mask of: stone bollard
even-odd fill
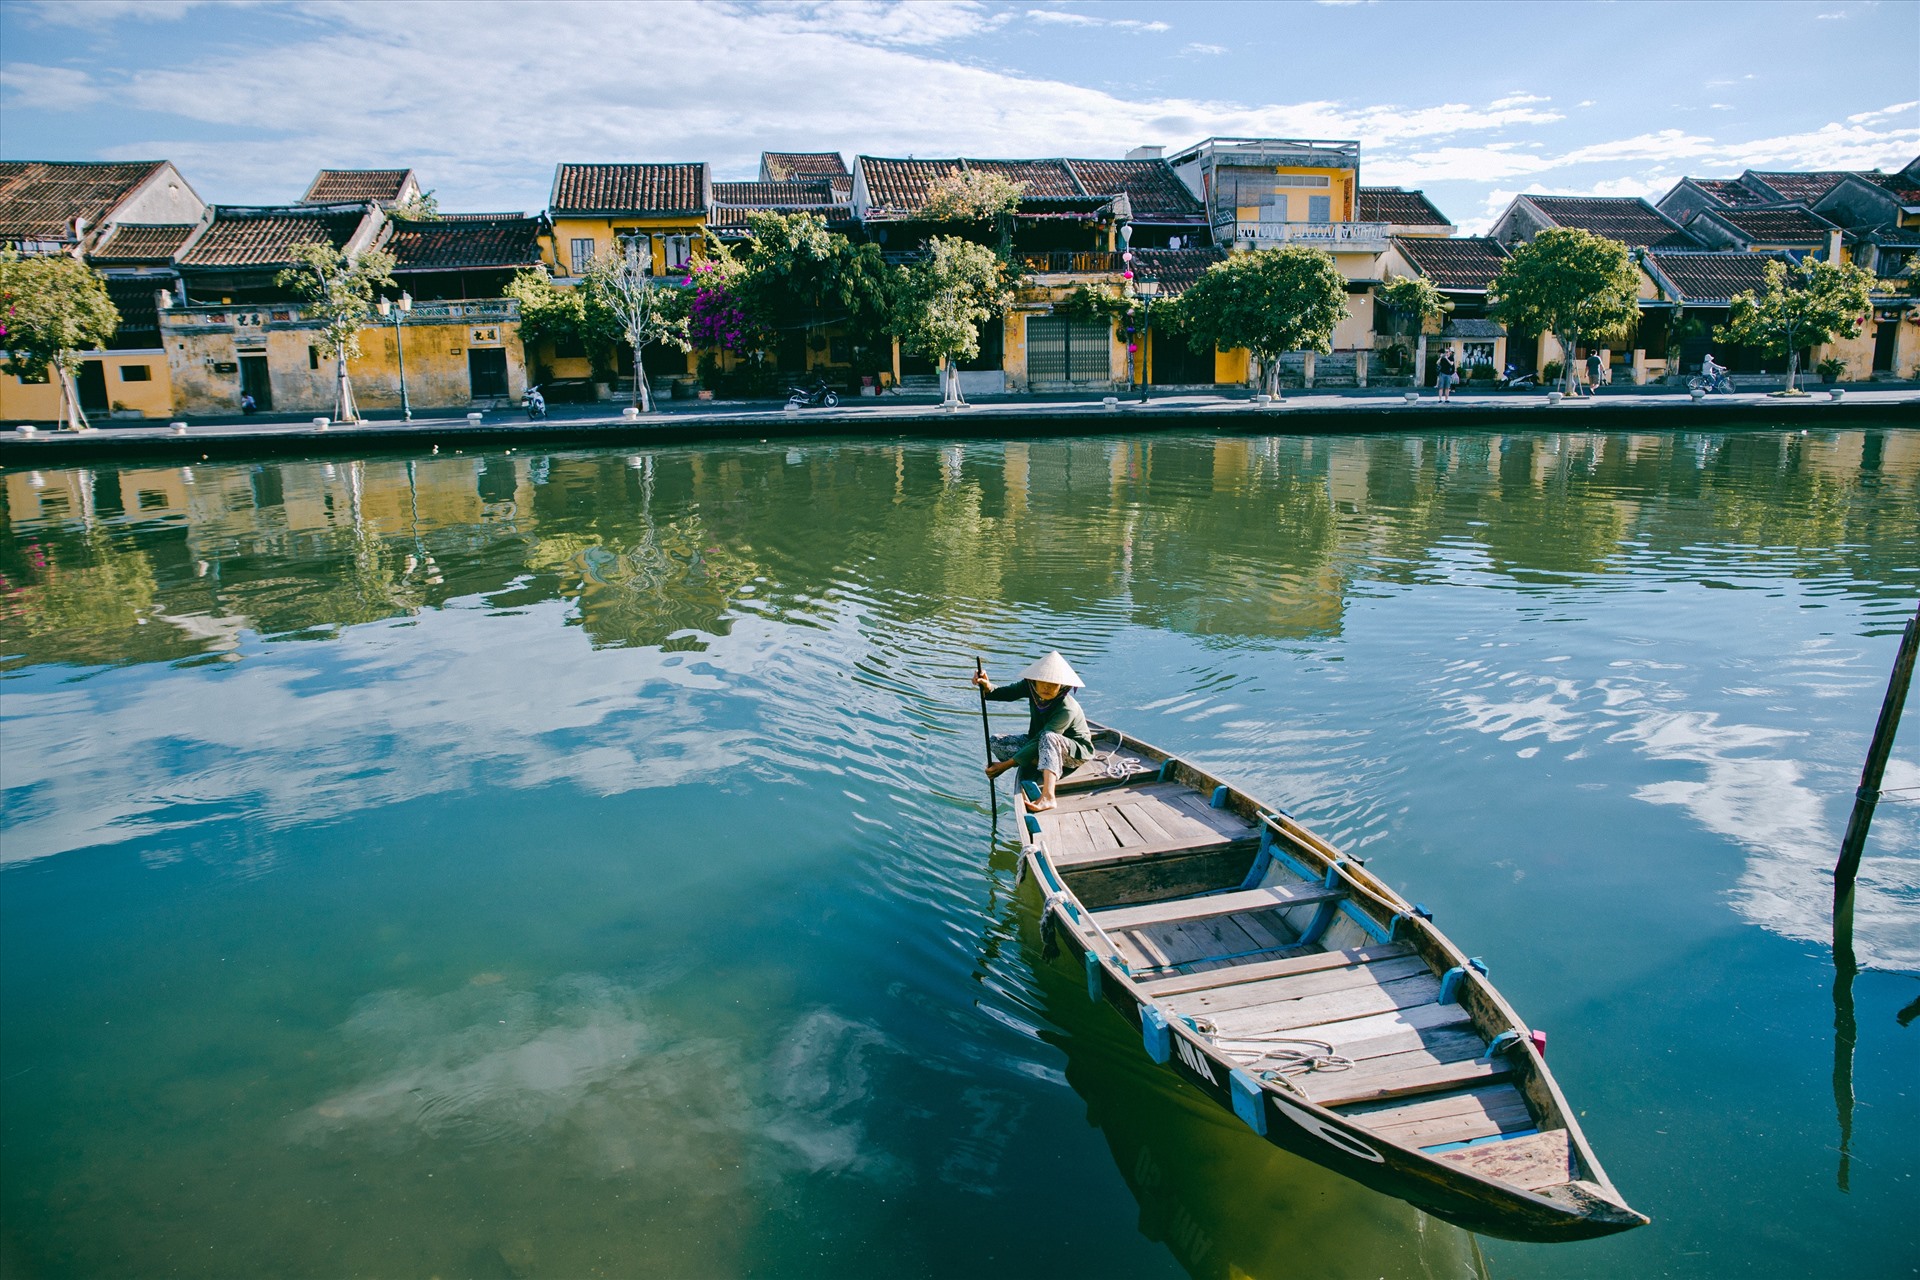
[[[1420,399],[1419,391],[1414,390],[1409,390],[1404,393],[1404,399],[1406,403],[1411,404],[1417,403]]]
[[[1842,401],[1844,393],[1843,389],[1838,387],[1832,387],[1828,393],[1831,401],[1837,403]]]
[[[31,436],[37,434],[38,428],[31,424],[20,424],[15,429],[17,433],[22,436]]]
[[[637,420],[639,416],[638,408],[633,406],[629,406],[622,409],[621,416],[624,420],[631,421]]]
[[[1118,410],[1118,396],[1105,396],[1102,402],[1104,410],[1111,411]]]
[[[182,422],[175,422],[170,424],[170,431],[173,436],[184,436],[188,434],[188,427],[186,423]]]
[[[1700,388],[1690,388],[1689,393],[1690,399],[1697,404],[1705,399],[1706,393],[1704,389]]]
[[[1271,405],[1273,401],[1272,395],[1265,393],[1256,394],[1255,401],[1256,405],[1260,407],[1266,407]]]
[[[467,423],[474,424],[480,424],[483,420],[483,414],[480,412],[470,412],[465,415]]]
[[[1547,401],[1550,406],[1556,406],[1560,404],[1564,397],[1564,393],[1560,391],[1549,391],[1547,395]]]
[[[783,411],[789,415],[797,415],[800,407],[796,402],[790,401],[784,405]]]
[[[330,419],[326,417],[316,417],[311,420],[311,425],[320,430],[327,430],[330,425]]]

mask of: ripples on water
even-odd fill
[[[1667,1145],[1637,1123],[1688,1082],[1651,1046],[1614,1062],[1662,999],[1634,986],[1649,965],[1730,966],[1730,983],[1808,984],[1781,966],[1827,942],[1825,882],[1898,628],[1920,587],[1920,444],[1911,433],[1089,440],[1025,444],[820,444],[7,474],[0,627],[3,793],[7,1270],[106,1273],[838,1274],[870,1251],[896,1273],[1476,1274],[1471,1238],[1257,1143],[1170,1083],[1037,952],[1006,832],[993,837],[968,676],[976,653],[1001,680],[1055,644],[1092,680],[1089,707],[1286,805],[1435,905],[1526,1014],[1565,1031],[1555,1059],[1617,1181],[1662,1224],[1615,1246],[1507,1253],[1509,1271],[1631,1275],[1681,1254],[1759,1261],[1714,1193],[1692,1214]],[[1861,884],[1858,954],[1882,971],[1920,965],[1920,842],[1910,805],[1883,804]],[[1818,1023],[1791,1031],[1726,1010],[1690,1015],[1763,1058],[1822,1052]],[[1798,1170],[1834,1120],[1801,1107],[1769,1121]],[[1800,1210],[1808,1239],[1878,1199]],[[1913,1060],[1899,1043],[1862,1068],[1867,1084]],[[1912,1185],[1912,1155],[1881,1157],[1888,1185]],[[1920,787],[1905,740],[1886,785]],[[1724,1141],[1704,1113],[1686,1151]],[[1853,1261],[1893,1256],[1872,1234]],[[1611,963],[1626,934],[1645,958]]]

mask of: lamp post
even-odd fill
[[[396,304],[383,296],[378,303],[379,314],[384,318],[391,317],[395,333],[403,421],[411,421],[412,416],[405,375],[403,342],[401,325],[404,316],[411,311],[413,301],[410,294],[403,292]]]
[[[1160,289],[1160,283],[1151,277],[1136,279],[1134,286],[1136,293],[1144,299],[1144,314],[1142,330],[1143,341],[1141,372],[1140,403],[1148,402],[1150,392],[1150,368],[1148,347],[1151,337],[1151,306]]]

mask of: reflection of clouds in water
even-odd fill
[[[274,646],[264,658],[197,678],[143,679],[140,673],[114,673],[45,691],[8,692],[0,755],[8,791],[8,834],[0,861],[17,862],[189,825],[205,818],[204,806],[241,806],[269,826],[285,826],[471,786],[482,767],[526,788],[564,779],[599,793],[672,785],[732,767],[742,759],[742,736],[703,727],[695,699],[721,682],[653,649],[594,651],[579,630],[562,625],[565,605],[548,604],[508,617],[453,606],[421,615],[397,641],[389,624],[349,628],[328,645],[323,666],[297,646]]]
[[[1642,786],[1635,798],[1684,808],[1703,828],[1746,849],[1747,862],[1733,894],[1742,916],[1787,937],[1824,944],[1831,943],[1831,871],[1843,830],[1828,822],[1829,802],[1841,795],[1850,807],[1853,781],[1831,766],[1814,765],[1824,786],[1808,785],[1809,765],[1779,754],[1808,735],[1801,731],[1723,722],[1717,713],[1672,710],[1671,704],[1690,695],[1664,682],[1610,678],[1583,689],[1567,680],[1478,669],[1485,680],[1517,691],[1506,701],[1486,691],[1455,693],[1447,699],[1467,727],[1511,741],[1536,735],[1550,742],[1574,742],[1611,729],[1606,741],[1630,744],[1654,759],[1699,764],[1703,776]],[[1915,841],[1915,823],[1899,804],[1882,804],[1875,821],[1872,847],[1859,876],[1856,900],[1856,950],[1862,965],[1898,970],[1920,966],[1920,844]],[[1896,776],[1920,782],[1920,768],[1897,759],[1889,765],[1886,787],[1900,786]],[[1818,668],[1822,681],[1833,675],[1836,659],[1813,663],[1803,653],[1800,665]],[[1474,664],[1463,664],[1450,673],[1460,678],[1474,674]]]
[[[804,1013],[762,1058],[717,1034],[689,1034],[638,991],[597,975],[572,975],[530,992],[476,985],[434,996],[395,990],[368,996],[340,1029],[357,1081],[293,1117],[290,1133],[305,1143],[366,1142],[391,1148],[425,1142],[479,1146],[497,1143],[556,1143],[570,1152],[569,1165],[603,1177],[658,1176],[665,1195],[731,1195],[745,1181],[820,1174],[853,1175],[898,1186],[915,1180],[909,1157],[888,1152],[868,1132],[869,1105],[884,1089],[873,1078],[886,1059],[906,1052],[878,1029],[823,1008]],[[941,1164],[941,1179],[963,1185],[991,1175],[1023,1106],[996,1089],[969,1088],[961,1101],[971,1116],[994,1121],[983,1136],[978,1122],[945,1153],[936,1142],[915,1151]]]

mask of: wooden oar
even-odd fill
[[[984,687],[976,686],[979,696],[986,761],[989,766],[993,763],[992,748],[992,739],[987,704],[986,691]],[[997,781],[989,776],[990,794],[992,798],[992,808],[994,821],[997,829],[998,803]],[[976,654],[976,674],[984,674],[984,668],[980,656]]]

